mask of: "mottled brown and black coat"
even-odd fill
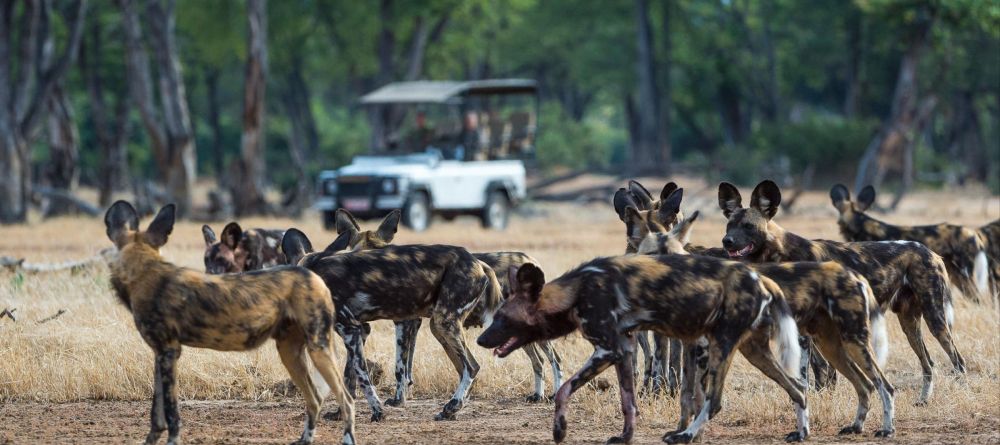
[[[353,401],[344,389],[333,354],[334,307],[328,289],[320,277],[304,268],[289,266],[238,275],[233,274],[213,276],[173,265],[160,256],[159,249],[166,243],[174,224],[174,205],[163,207],[145,231],[138,230],[138,215],[128,202],[118,201],[108,211],[105,218],[108,236],[120,251],[110,265],[112,286],[124,306],[128,308],[143,339],[155,352],[155,379],[150,431],[145,443],[155,443],[164,430],[169,430],[168,444],[178,440],[180,424],[175,378],[176,364],[183,346],[229,351],[242,351],[254,349],[273,337],[284,365],[307,402],[306,424],[298,443],[312,443],[323,394],[309,376],[307,365],[310,360],[333,391],[344,414],[345,431],[342,439],[345,444],[354,444]]]
[[[459,376],[459,384],[452,398],[435,419],[453,419],[463,405],[469,389],[479,370],[479,365],[468,349],[463,336],[463,326],[476,307],[483,302],[491,313],[501,304],[500,286],[492,269],[486,268],[464,248],[444,245],[387,246],[377,249],[342,252],[349,247],[350,233],[343,233],[323,252],[305,253],[311,246],[300,231],[290,228],[282,242],[282,250],[302,266],[319,274],[327,284],[337,309],[337,332],[344,337],[349,357],[349,365],[355,372],[371,408],[373,421],[380,421],[384,416],[382,404],[364,366],[363,339],[364,323],[376,320],[403,321],[429,317],[431,331],[444,348]]]
[[[841,233],[846,241],[878,241],[907,240],[921,243],[943,258],[951,281],[967,298],[977,301],[990,293],[990,276],[986,243],[979,231],[961,226],[945,223],[932,225],[910,226],[893,225],[872,217],[865,212],[875,201],[875,189],[871,186],[867,186],[861,190],[856,201],[852,201],[848,190],[845,186],[838,184],[831,188],[830,195],[833,205],[839,213],[838,224]]]
[[[768,345],[772,332],[777,331],[785,369],[794,374],[798,365],[798,333],[784,298],[776,287],[765,287],[765,279],[744,264],[707,257],[655,256],[630,256],[601,258],[584,263],[546,284],[542,271],[530,263],[522,266],[511,279],[516,292],[496,314],[493,322],[477,341],[483,347],[495,348],[494,353],[502,357],[529,342],[562,337],[578,329],[596,350],[579,371],[562,385],[555,398],[553,436],[557,443],[565,439],[567,402],[570,395],[610,366],[615,365],[619,382],[624,423],[622,434],[609,439],[609,443],[628,443],[633,437],[636,414],[633,362],[635,343],[632,333],[638,330],[651,330],[666,336],[692,342],[704,336],[708,338],[707,391],[708,399],[701,411],[687,429],[666,434],[663,439],[669,443],[690,442],[700,431],[702,426],[721,409],[721,394],[734,350],[739,350],[753,364],[784,388],[796,405],[800,420],[797,430],[787,437],[792,440],[803,440],[808,434],[807,413],[802,385],[787,373],[773,356]]]
[[[861,433],[870,406],[869,397],[874,390],[878,389],[883,405],[883,426],[876,433],[876,437],[888,437],[894,433],[894,387],[886,380],[881,367],[888,353],[888,341],[884,318],[867,281],[859,274],[833,261],[821,262],[796,262],[751,264],[754,270],[773,281],[785,297],[801,333],[809,335],[820,352],[842,374],[851,382],[857,393],[859,402],[854,423],[841,429],[840,434]],[[654,220],[647,221],[648,235],[640,245],[637,254],[652,254],[689,255],[685,248],[692,226],[698,215],[697,210],[669,231]],[[804,376],[808,370],[808,359],[802,358],[799,373]]]
[[[912,241],[858,242],[847,243],[825,240],[809,240],[785,230],[771,219],[777,212],[781,199],[780,191],[775,183],[766,179],[755,188],[748,208],[742,207],[742,200],[736,187],[728,183],[721,183],[719,189],[719,205],[728,220],[723,246],[732,257],[753,263],[799,261],[835,261],[859,273],[867,279],[879,304],[895,312],[911,346],[919,358],[924,376],[924,387],[917,404],[925,404],[933,390],[933,363],[922,338],[920,319],[923,319],[948,356],[957,372],[965,372],[965,363],[952,338],[953,308],[947,270],[942,258],[923,245]]]
[[[1000,298],[1000,218],[979,228],[978,231],[986,244],[990,262],[991,278],[993,288],[992,291],[995,298]]]

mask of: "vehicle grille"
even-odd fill
[[[368,181],[362,182],[339,181],[338,186],[338,192],[339,196],[352,197],[371,196],[373,182]]]

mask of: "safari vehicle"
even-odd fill
[[[349,165],[321,172],[318,178],[318,198],[316,206],[322,213],[325,228],[333,228],[335,209],[343,207],[359,218],[378,218],[395,209],[402,209],[402,222],[411,229],[421,231],[429,226],[435,214],[449,220],[464,213],[479,216],[484,227],[501,230],[507,226],[510,210],[526,197],[525,161],[533,156],[538,112],[538,89],[535,81],[524,79],[495,79],[474,81],[424,81],[392,83],[363,96],[359,102],[380,114],[383,129],[373,128],[373,151],[368,155],[355,157]]]

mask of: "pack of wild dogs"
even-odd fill
[[[636,380],[649,392],[680,393],[681,416],[677,429],[662,436],[666,443],[687,443],[698,438],[706,423],[721,410],[726,377],[736,351],[789,394],[798,421],[786,441],[803,441],[810,435],[806,394],[810,369],[818,389],[830,384],[839,372],[854,387],[859,401],[855,419],[839,434],[862,434],[873,391],[882,401],[883,423],[874,433],[879,438],[894,435],[894,389],[882,370],[888,350],[883,310],[893,310],[920,364],[923,380],[918,406],[932,397],[934,366],[921,334],[923,322],[946,353],[956,374],[966,372],[965,361],[953,342],[952,285],[973,300],[996,298],[1000,272],[1000,219],[977,229],[946,224],[906,227],[887,224],[865,213],[875,200],[875,190],[866,186],[854,200],[843,185],[829,191],[845,241],[811,240],[785,230],[774,220],[782,200],[778,185],[767,179],[756,186],[746,205],[735,185],[720,183],[717,203],[728,221],[720,247],[698,247],[687,242],[699,212],[684,216],[680,208],[684,190],[669,182],[656,198],[635,180],[614,194],[613,207],[626,228],[626,254],[590,260],[548,282],[537,260],[522,252],[471,253],[462,247],[446,245],[392,245],[401,214],[392,211],[375,230],[363,230],[346,210],[337,212],[337,239],[319,252],[301,230],[244,229],[232,222],[219,235],[204,225],[206,273],[173,265],[159,255],[175,225],[174,205],[164,206],[143,231],[134,207],[122,200],[112,205],[104,217],[108,236],[119,251],[110,267],[113,290],[132,314],[142,339],[155,351],[154,392],[147,443],[156,443],[166,429],[169,443],[178,442],[180,427],[175,371],[183,346],[229,351],[254,349],[273,337],[282,363],[306,401],[305,427],[297,443],[312,443],[324,398],[332,391],[338,409],[326,417],[343,421],[343,444],[356,444],[353,399],[359,385],[376,423],[386,416],[382,405],[403,406],[412,382],[412,366],[417,332],[424,318],[459,376],[456,390],[434,419],[455,420],[480,369],[464,338],[466,327],[486,326],[476,343],[502,358],[522,348],[530,359],[536,385],[527,402],[545,401],[544,367],[547,360],[555,383],[553,439],[559,443],[567,436],[569,397],[613,364],[617,374],[624,426],[608,443],[630,443],[637,418]],[[393,320],[396,334],[395,395],[384,402],[377,393],[363,349],[371,320]],[[579,331],[595,350],[575,374],[562,383],[560,357],[550,341]],[[347,351],[346,367],[341,370],[333,353],[334,331],[342,338]],[[636,370],[640,353],[645,370]]]

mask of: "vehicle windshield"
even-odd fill
[[[439,153],[443,159],[472,161],[522,158],[533,150],[537,116],[533,104],[534,96],[529,94],[509,94],[505,95],[468,95],[458,104],[397,104],[382,107],[388,118],[389,128],[385,129],[375,154],[398,155],[417,153]]]

